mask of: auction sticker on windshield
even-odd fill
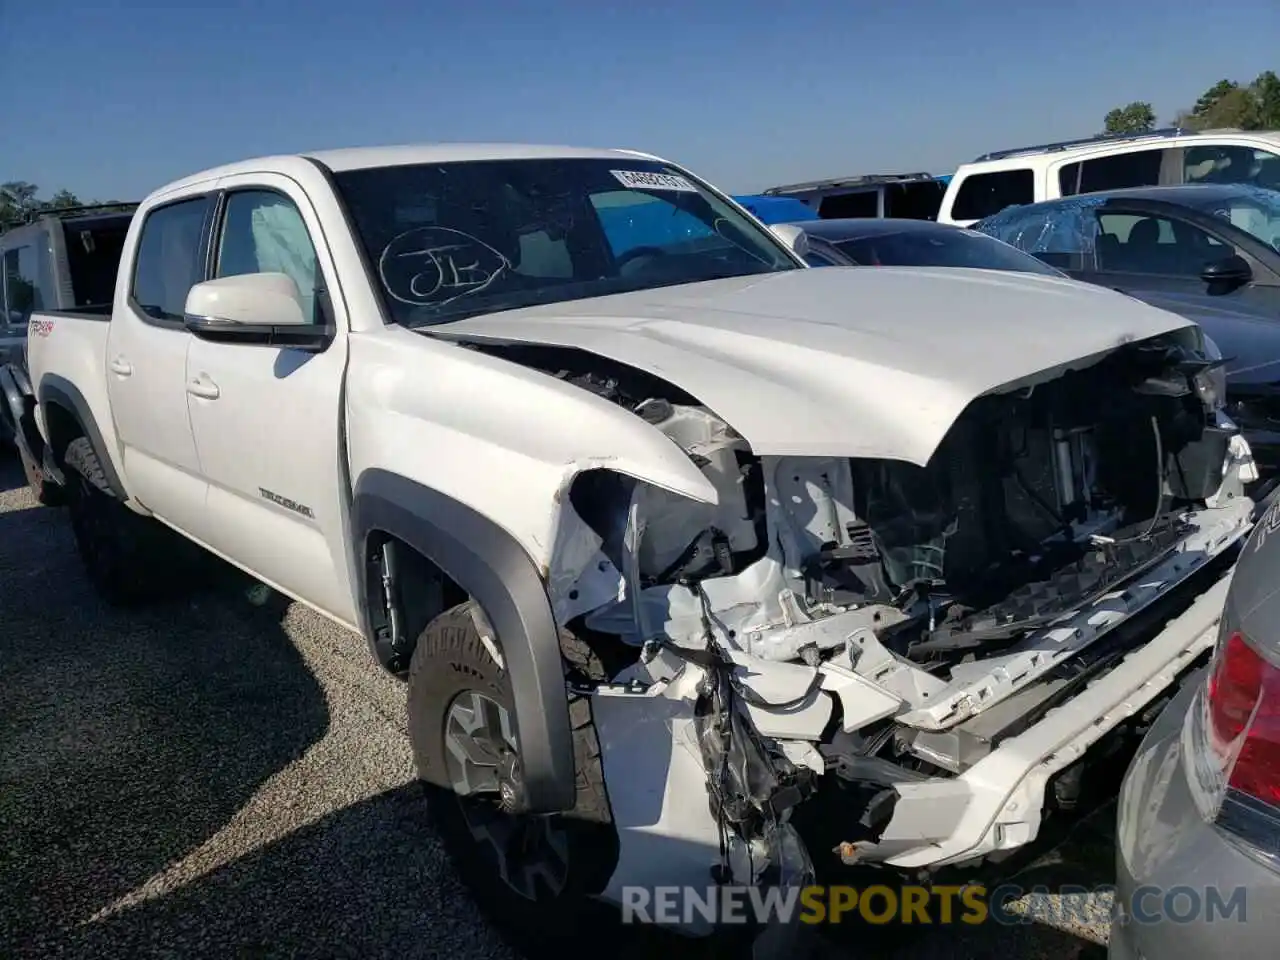
[[[632,189],[649,190],[660,190],[697,193],[697,189],[684,177],[677,175],[645,171],[623,170],[611,170],[612,175],[624,186]]]

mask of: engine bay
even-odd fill
[[[1123,346],[1094,363],[1032,387],[974,400],[953,425],[927,465],[844,458],[755,456],[744,438],[697,400],[648,375],[585,353],[547,347],[486,346],[625,407],[674,441],[714,484],[720,503],[706,505],[643,484],[633,495],[632,593],[628,598],[582,612],[586,629],[638,646],[661,637],[696,646],[703,641],[708,604],[727,646],[766,660],[816,663],[846,640],[817,628],[825,617],[862,610],[889,650],[934,669],[993,651],[1159,560],[1187,532],[1180,514],[1213,494],[1221,483],[1234,426],[1221,420],[1208,372],[1214,364],[1173,337]],[[581,517],[597,517],[605,508],[595,501],[613,492],[583,481],[570,496]]]

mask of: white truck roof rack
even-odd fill
[[[1102,134],[1088,137],[988,152],[971,162],[978,163],[1007,158],[1020,155],[1060,151],[1097,144],[1118,143],[1165,139],[1173,137],[1199,135],[1204,132],[1174,126],[1140,133],[1124,134]]]

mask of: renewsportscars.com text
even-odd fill
[[[1022,887],[1008,883],[990,889],[981,885],[889,887],[815,886],[765,889],[739,886],[623,888],[622,913],[625,923],[656,923],[661,925],[775,923],[845,923],[937,925],[995,923],[1014,925],[1051,921],[1087,921],[1091,913],[1084,894],[1114,893],[1114,887]],[[1127,922],[1142,924],[1232,921],[1246,921],[1246,889],[1180,886],[1163,888],[1153,886],[1137,888],[1121,911]],[[1010,905],[1026,897],[1030,900],[1015,910]]]

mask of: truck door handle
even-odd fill
[[[110,369],[119,376],[126,377],[131,375],[133,371],[131,364],[122,356],[117,356],[110,361]]]
[[[217,399],[220,395],[220,391],[217,385],[204,374],[188,381],[187,392],[194,396],[205,399]]]

